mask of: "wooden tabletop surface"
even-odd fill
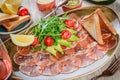
[[[47,14],[49,13],[39,12],[41,11],[39,11],[37,6],[35,2],[35,0],[23,0],[23,4],[22,5],[28,8],[32,17],[33,22],[35,22],[39,21],[41,17],[43,17]],[[89,80],[93,77],[97,75],[101,74],[101,72],[105,70],[109,65],[108,63],[107,65],[106,65],[102,68],[95,72],[89,75],[82,77],[76,80]],[[116,0],[113,4],[107,5],[107,6],[111,8],[116,12],[120,19],[120,0]],[[116,73],[116,74],[110,77],[103,77],[98,80],[120,80],[120,68]],[[95,5],[95,4],[90,3],[85,0],[83,0],[83,2],[82,7],[86,6]],[[63,12],[61,8],[60,8],[55,12],[58,14],[62,13]],[[116,58],[117,57],[119,56],[120,46],[116,54]],[[56,0],[56,4],[60,2],[61,1],[63,0]]]
[[[46,14],[49,14],[44,12],[39,11],[37,6],[35,2],[35,0],[22,0],[22,5],[28,8],[31,15],[31,17],[33,21],[33,23],[34,23],[40,20],[40,18],[44,17]],[[102,68],[95,72],[89,75],[82,77],[76,80],[89,80],[93,77],[97,75],[101,74],[101,72],[105,70],[109,65],[108,63],[107,65],[106,65]],[[118,15],[120,19],[120,0],[116,0],[113,4],[107,5],[107,6],[111,8],[118,14]],[[103,77],[98,80],[120,80],[120,68],[116,73],[116,74],[110,77]],[[90,3],[85,0],[83,0],[82,8],[83,7],[92,5],[96,5],[91,3]],[[62,13],[63,12],[61,8],[60,8],[55,12],[58,14]],[[120,52],[120,46],[116,54],[115,55],[117,58],[120,54],[119,50]],[[63,0],[56,0],[56,4],[60,2],[61,1]]]

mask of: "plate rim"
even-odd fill
[[[105,60],[107,61],[105,62],[94,70],[89,72],[85,74],[78,75],[70,78],[62,79],[65,80],[74,79],[78,79],[78,78],[86,76],[93,73],[106,65],[115,55],[120,45],[120,42],[119,40],[118,44],[115,49],[114,53],[111,55],[110,56],[108,59],[109,60]],[[99,60],[103,58],[103,57],[99,59],[97,60]],[[120,40],[120,37],[119,39]],[[104,54],[104,56],[105,56],[105,55]]]
[[[27,28],[32,22],[31,18],[29,21],[28,19],[28,23],[26,25],[19,29],[14,31],[6,32],[0,32],[0,35],[10,34],[17,33],[18,31],[18,33],[23,30]],[[21,23],[22,24],[25,22]]]
[[[85,74],[79,74],[77,76],[71,77],[70,78],[67,78],[62,80],[71,80],[71,79],[77,79],[88,75],[98,70],[107,64],[114,56],[115,55],[120,45],[120,41],[119,41],[120,40],[120,36],[118,41],[118,43],[113,53],[110,56],[107,61],[104,62],[104,63],[95,69],[96,69]],[[71,10],[64,13],[69,13],[74,11],[76,11],[81,9],[84,9],[84,8],[89,8],[89,7],[98,7],[99,9],[100,7],[104,7],[111,10],[116,16],[120,24],[120,20],[118,16],[115,12],[115,11],[108,7],[105,6],[99,6],[99,5],[96,5],[96,6],[87,6],[87,7],[83,7],[79,9],[74,9],[74,10]],[[25,29],[28,30],[29,28],[33,28],[33,27],[28,27],[28,29]],[[59,16],[62,15],[63,13],[56,16]],[[32,26],[33,24],[29,25]],[[7,42],[7,40],[5,42]],[[9,39],[8,39],[9,40]],[[105,55],[104,56],[105,56]],[[103,57],[102,57],[103,58]],[[100,58],[101,59],[101,58]]]

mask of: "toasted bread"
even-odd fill
[[[118,33],[116,31],[110,22],[104,14],[101,9],[98,8],[95,12],[96,13],[99,15],[100,23],[101,27],[106,29],[110,31],[113,35],[116,35]]]
[[[104,14],[101,9],[97,9],[97,10],[89,15],[85,16],[86,17],[82,20],[82,24],[83,26],[95,40],[100,44],[104,44],[102,37],[102,30],[106,30],[114,35],[118,34],[117,33],[113,26],[112,25]]]
[[[11,15],[3,13],[0,13],[0,22],[6,20],[11,19],[18,18],[18,15]]]
[[[17,20],[15,19],[13,19],[9,20],[11,19],[3,21],[0,23],[9,31],[13,30],[13,29],[22,23],[26,21],[30,20],[30,16],[28,15],[26,16],[19,16]]]
[[[103,41],[101,31],[99,20],[99,16],[96,14],[92,14],[90,15],[86,18],[84,20],[82,23],[83,26],[95,40],[100,44],[104,44]]]

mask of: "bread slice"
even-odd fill
[[[82,23],[83,26],[95,40],[100,44],[104,44],[102,37],[102,32],[105,31],[112,33],[114,35],[118,34],[117,33],[116,31],[110,22],[102,11],[102,10],[98,8],[97,10],[89,15],[85,16],[85,18],[83,18]]]
[[[92,37],[100,44],[104,44],[103,41],[101,32],[100,23],[99,24],[100,20],[99,22],[99,16],[96,14],[92,13],[91,15],[87,16],[87,18],[85,18],[82,22],[83,27],[87,30]]]
[[[30,16],[28,15],[26,16],[19,16],[17,20],[16,19],[6,20],[1,22],[2,25],[9,31],[13,30],[15,28],[22,23],[26,21],[30,20]]]
[[[3,13],[0,13],[0,22],[6,20],[11,19],[18,18],[18,15],[11,15]]]
[[[104,28],[111,32],[114,36],[115,35],[118,33],[116,31],[110,22],[104,14],[101,9],[98,8],[95,12],[96,13],[99,15],[100,23],[102,30]]]

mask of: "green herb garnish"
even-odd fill
[[[65,29],[66,29],[65,25],[63,21],[64,20],[68,18],[66,17],[68,16],[64,15],[61,17],[57,17],[57,16],[46,18],[48,19],[44,19],[42,18],[41,20],[38,24],[34,26],[33,33],[36,37],[37,36],[40,42],[40,45],[41,49],[45,49],[48,47],[44,44],[44,40],[46,36],[51,36],[52,37],[54,41],[54,45],[55,45],[59,44],[57,42],[58,39],[60,39],[61,31]]]

